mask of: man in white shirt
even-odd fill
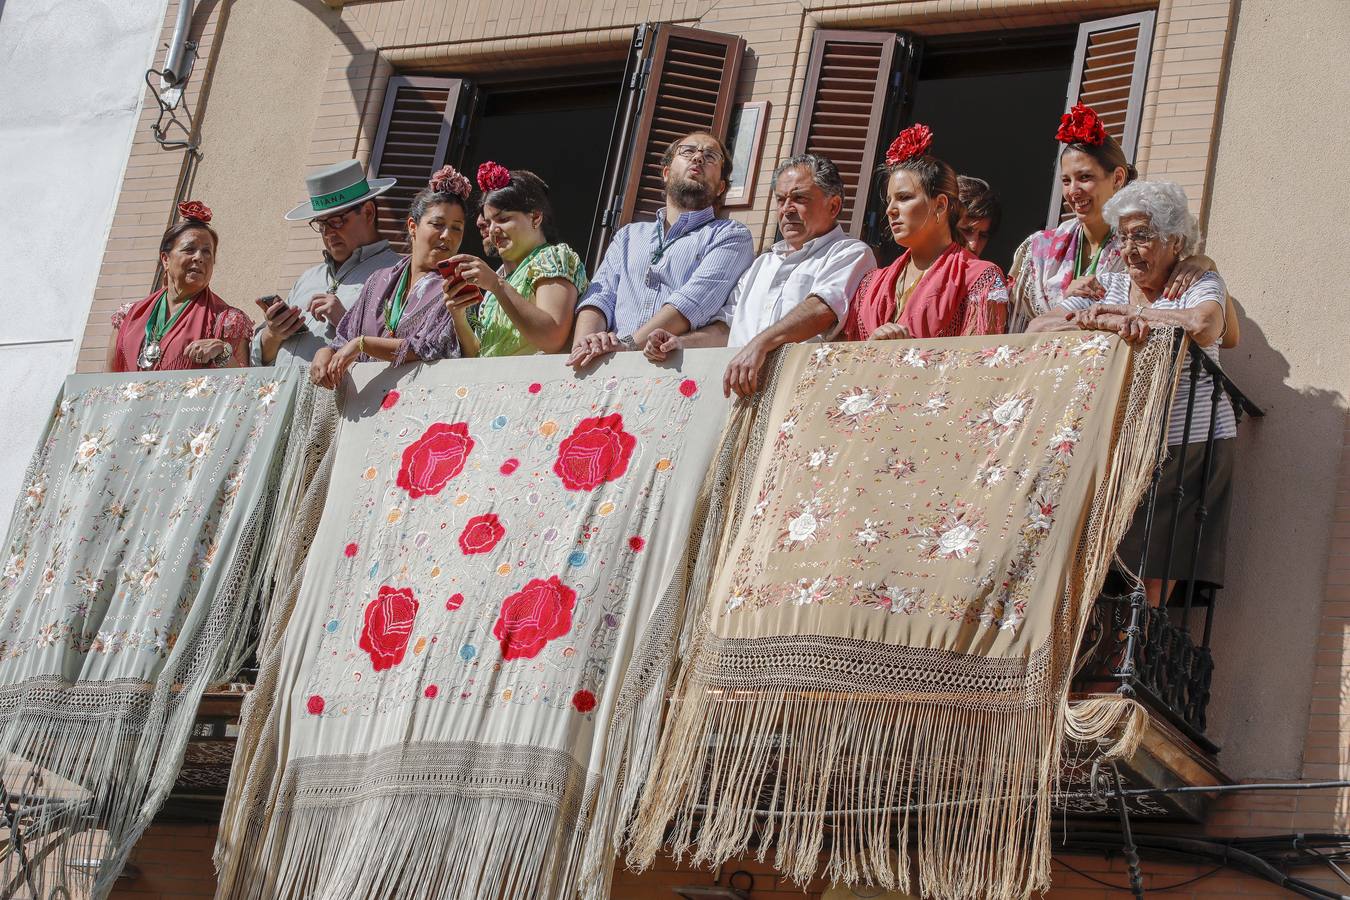
[[[836,221],[842,207],[844,186],[835,163],[826,158],[805,153],[781,163],[774,173],[774,199],[782,240],[759,256],[739,281],[717,321],[691,334],[676,336],[660,330],[652,333],[644,349],[648,358],[659,362],[676,349],[712,346],[739,346],[743,349],[730,362],[724,376],[724,393],[748,397],[757,392],[766,355],[783,344],[830,338],[846,318],[848,302],[866,274],[876,268],[874,255],[866,243],[847,237]]]

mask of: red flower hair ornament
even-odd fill
[[[472,190],[472,186],[467,177],[450,165],[446,165],[434,173],[428,183],[429,188],[438,193],[448,193],[453,194],[467,201]]]
[[[511,173],[507,168],[492,161],[488,161],[481,164],[477,171],[477,185],[484,192],[494,191],[509,185],[511,177]]]
[[[1079,143],[1091,146],[1100,146],[1106,139],[1107,133],[1099,117],[1094,110],[1080,102],[1074,105],[1069,112],[1063,115],[1056,135],[1058,141],[1065,144]]]
[[[886,152],[885,161],[888,166],[896,166],[914,157],[926,154],[932,145],[933,135],[928,126],[917,123],[902,131],[892,143]]]
[[[180,215],[183,219],[197,221],[207,225],[212,219],[212,211],[202,202],[194,200],[179,203],[177,208]]]

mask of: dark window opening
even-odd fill
[[[980,177],[989,183],[1002,202],[1002,221],[983,255],[1007,271],[1016,248],[1027,235],[1046,226],[1046,185],[1054,176],[1057,144],[1054,136],[1071,75],[1077,28],[1048,31],[991,33],[925,39],[905,123],[924,122],[935,132],[934,152],[962,174]],[[887,263],[899,256],[899,248],[886,239],[879,252]],[[877,198],[885,184],[877,178],[871,202],[884,221],[884,203]],[[885,135],[881,143],[882,153],[894,135]]]
[[[620,73],[616,71],[529,82],[482,84],[478,113],[470,129],[470,137],[463,157],[465,174],[473,180],[478,165],[489,159],[510,168],[524,168],[533,171],[549,185],[551,202],[562,240],[584,257],[590,240],[597,199],[602,192],[611,130],[620,94]],[[481,255],[482,247],[476,227],[467,229],[461,252]]]

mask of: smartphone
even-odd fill
[[[280,296],[275,293],[256,298],[255,303],[265,312],[272,304],[281,300]]]
[[[463,281],[463,279],[458,272],[457,268],[453,263],[451,259],[446,259],[438,262],[436,266],[438,273],[453,285]]]

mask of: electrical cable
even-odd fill
[[[1105,887],[1121,891],[1128,891],[1132,888],[1128,885],[1118,885],[1095,877],[1058,858],[1052,858],[1052,862],[1058,864],[1072,872],[1088,880]],[[1147,888],[1145,892],[1161,892],[1172,891],[1207,878],[1226,868],[1226,864],[1220,864],[1211,870],[1202,874],[1169,886]]]

